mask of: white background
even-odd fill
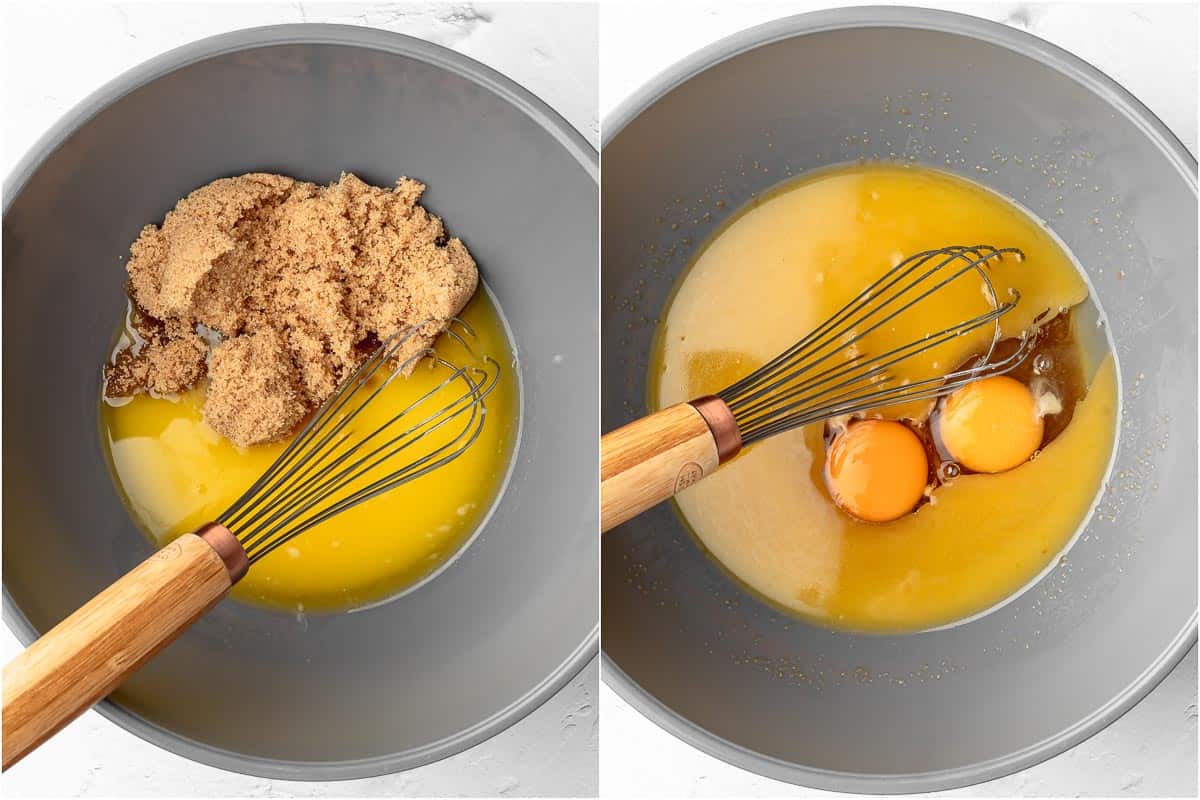
[[[368,25],[417,36],[464,53],[513,78],[551,105],[597,146],[597,20],[594,6],[546,6],[323,3],[257,4],[145,4],[68,6],[57,2],[26,2],[7,6],[3,27],[3,168],[5,175],[43,132],[79,100],[125,70],[153,56],[196,39],[240,28],[307,21]],[[386,777],[335,783],[303,783],[252,778],[196,764],[151,746],[90,711],[3,776],[4,796],[205,796],[304,797],[323,796],[592,796],[597,790],[597,663],[592,663],[543,707],[498,736],[462,754],[422,768]],[[15,637],[5,628],[0,634],[5,662],[20,651]]]
[[[1195,3],[1170,6],[1089,4],[979,3],[935,3],[910,0],[914,4],[956,10],[1025,29],[1075,53],[1113,77],[1153,110],[1195,155],[1197,147],[1197,15]],[[1147,699],[1112,726],[1071,751],[1019,774],[948,794],[960,796],[1197,796],[1197,657],[1195,647],[1176,670]],[[629,95],[661,71],[700,48],[744,28],[790,14],[855,3],[698,3],[687,6],[605,4],[601,16],[601,120]],[[751,774],[701,753],[656,727],[602,684],[601,703],[604,731],[601,753],[602,790],[606,797],[838,796],[793,786]]]

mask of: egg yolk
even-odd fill
[[[923,496],[928,480],[928,460],[924,446],[916,434],[902,423],[888,420],[864,420],[853,424],[837,435],[830,447],[826,463],[826,478],[831,494],[838,505],[856,518],[871,522],[886,522],[902,517],[913,509]]]
[[[971,383],[949,395],[938,419],[938,433],[942,444],[953,458],[963,466],[975,472],[996,473],[1011,469],[1029,460],[1041,445],[1045,424],[1038,412],[1037,403],[1030,389],[1021,382],[1006,376],[995,376]]]

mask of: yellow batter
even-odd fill
[[[476,353],[492,355],[502,366],[501,379],[486,401],[487,415],[479,439],[454,462],[344,513],[303,534],[254,565],[233,592],[242,599],[299,610],[337,610],[371,603],[412,585],[446,562],[469,538],[496,497],[510,460],[518,415],[517,381],[511,367],[511,348],[498,315],[487,294],[479,291],[460,315],[478,334],[471,346]],[[201,419],[202,387],[172,401],[140,394],[122,405],[102,404],[102,433],[109,450],[115,477],[137,521],[160,545],[215,518],[270,465],[287,443],[260,445],[241,450],[213,432]],[[418,367],[408,379],[395,379],[361,416],[363,428],[382,422],[443,381],[448,372]],[[458,344],[443,336],[435,348],[448,361],[460,364],[470,360]]]
[[[1110,355],[1099,366],[1067,429],[1034,460],[998,475],[964,475],[936,489],[931,501],[899,520],[878,525],[856,521],[833,504],[823,477],[826,450],[820,424],[763,441],[676,499],[684,518],[711,553],[750,588],[783,607],[825,624],[857,630],[898,631],[935,627],[984,611],[1027,584],[1058,555],[1084,520],[1102,484],[1113,446],[1117,404],[1116,371]],[[1008,259],[990,273],[1003,297],[1011,286],[1022,292],[1019,307],[1004,318],[1004,335],[1016,335],[1044,311],[1057,312],[1083,301],[1088,289],[1067,254],[1039,224],[1003,198],[966,181],[931,169],[893,165],[852,165],[815,173],[780,187],[735,218],[704,247],[679,284],[659,332],[650,404],[661,407],[716,391],[760,365],[813,328],[906,255],[950,244],[990,244],[1022,248],[1026,260]],[[977,281],[964,279],[918,322],[901,320],[870,347],[907,341],[927,333],[930,319],[959,319],[987,308]],[[947,371],[987,345],[990,329],[942,348],[911,368],[907,378]],[[888,416],[921,417],[926,410],[906,409]]]

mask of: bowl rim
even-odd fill
[[[463,77],[512,105],[553,137],[599,186],[599,153],[572,124],[535,94],[502,73],[457,51],[411,36],[382,29],[343,24],[295,23],[238,29],[193,41],[141,62],[96,89],[59,118],[27,151],[3,181],[3,210],[4,216],[44,160],[86,123],[126,95],[174,71],[208,59],[250,49],[299,44],[357,47],[411,58]],[[506,730],[542,706],[596,657],[599,647],[599,620],[565,659],[522,696],[500,711],[453,735],[407,751],[363,759],[324,762],[294,761],[248,756],[195,741],[149,721],[106,698],[92,708],[123,729],[160,748],[202,764],[256,777],[308,781],[337,781],[380,776],[419,767],[462,752]],[[28,646],[39,636],[4,585],[3,590],[3,620],[23,646]]]
[[[710,68],[754,49],[805,35],[861,28],[905,28],[953,34],[999,46],[1052,68],[1101,97],[1152,140],[1196,193],[1197,189],[1197,160],[1160,118],[1110,76],[1079,57],[1028,32],[968,14],[903,6],[865,6],[823,10],[787,16],[738,31],[698,50],[655,75],[613,108],[602,120],[601,153],[626,126],[670,92]],[[1189,619],[1159,656],[1131,683],[1099,709],[1056,734],[1005,756],[944,770],[888,775],[827,770],[799,765],[754,751],[714,734],[674,711],[643,688],[602,649],[600,656],[603,680],[621,699],[668,733],[709,755],[741,769],[791,784],[832,791],[878,794],[918,793],[961,788],[1013,774],[1060,754],[1098,733],[1134,707],[1172,671],[1197,642],[1197,612],[1194,608]]]

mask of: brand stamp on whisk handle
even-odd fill
[[[678,493],[692,485],[701,479],[704,475],[703,469],[699,463],[693,462],[686,462],[680,469],[676,479],[674,492]]]

